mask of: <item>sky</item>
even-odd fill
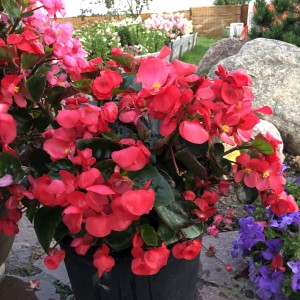
[[[207,6],[212,5],[214,0],[153,0],[150,4],[150,12],[164,12],[173,11],[186,10],[192,7],[203,6]],[[66,17],[77,16],[81,14],[81,8],[85,8],[89,6],[95,11],[95,8],[90,6],[89,4],[90,0],[63,0],[65,4],[66,10]],[[103,5],[102,13],[105,15],[106,11]],[[97,7],[97,11],[100,11],[99,7]],[[126,3],[126,0],[123,1]],[[145,12],[147,11],[142,11]]]

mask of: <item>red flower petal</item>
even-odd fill
[[[148,214],[152,208],[154,204],[155,194],[153,190],[149,189],[150,190],[135,190],[129,191],[125,193],[121,196],[121,203],[122,207],[132,214],[135,215],[140,216],[144,214]]]
[[[198,119],[193,119],[195,120],[187,120],[182,122],[179,127],[179,131],[181,136],[188,141],[192,143],[199,144],[205,143],[208,140],[209,136],[208,132],[205,130]]]

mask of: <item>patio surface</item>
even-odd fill
[[[6,262],[6,274],[3,280],[0,284],[0,300],[73,300],[71,288],[66,270],[63,264],[56,271],[50,271],[43,265],[43,251],[38,243],[31,225],[24,217],[20,223],[20,232],[17,236],[13,245],[13,248]],[[238,300],[257,299],[251,283],[244,278],[237,275],[246,267],[246,262],[241,259],[232,260],[230,256],[231,242],[237,236],[237,232],[233,231],[220,233],[218,237],[204,236],[202,240],[203,246],[200,257],[200,266],[198,276],[197,289],[195,300]],[[38,290],[33,291],[27,288],[27,281],[37,279],[41,282]],[[215,255],[210,257],[206,255],[207,250],[210,246],[214,246],[216,250]],[[232,271],[226,271],[226,265],[231,265]]]

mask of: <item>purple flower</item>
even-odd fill
[[[279,228],[280,229],[284,232],[287,230],[287,226],[293,224],[293,223],[298,225],[300,229],[300,211],[296,212],[287,214],[281,215],[278,220],[272,220],[270,224],[271,227]]]
[[[239,235],[240,240],[243,242],[244,246],[245,249],[250,250],[256,243],[260,241],[264,242],[265,241],[265,237],[263,233],[262,233],[264,229],[262,225],[254,222],[254,218],[252,217],[249,217],[245,218],[241,218],[239,221],[240,228]]]
[[[270,270],[267,266],[261,266],[258,270],[261,276],[258,283],[259,289],[258,287],[257,293],[260,298],[266,300],[271,299],[274,295],[274,298],[279,299],[285,299],[280,289],[281,285],[282,282],[285,277],[284,273],[280,271],[274,271]]]
[[[299,258],[297,262],[288,262],[287,265],[293,270],[291,271],[295,274],[292,276],[292,280],[291,285],[294,292],[296,292],[300,290],[300,260]]]
[[[277,238],[273,240],[269,240],[265,243],[268,248],[265,250],[261,252],[264,258],[268,260],[272,260],[272,259],[275,255],[279,253],[280,248],[282,244],[282,240],[279,238]]]
[[[245,205],[244,208],[244,209],[248,214],[253,215],[256,209],[256,207],[254,205],[250,204],[249,205]]]
[[[247,255],[248,257],[249,251],[246,249],[245,249],[244,245],[239,236],[238,236],[237,240],[236,240],[232,242],[233,247],[233,251],[232,249],[231,254],[232,258],[237,258],[239,254],[242,254],[242,256],[244,259]]]

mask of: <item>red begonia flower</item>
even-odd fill
[[[100,247],[95,253],[93,257],[93,265],[97,268],[98,272],[98,276],[101,277],[104,271],[105,272],[110,272],[111,270],[114,266],[115,265],[115,261],[113,257],[108,255],[109,253],[109,249],[107,245],[105,244],[103,244],[101,249]]]
[[[180,243],[177,243],[172,249],[172,253],[175,258],[182,259],[191,260],[197,257],[197,256],[201,250],[202,246],[201,240],[195,239],[193,241],[189,241]]]
[[[179,127],[179,131],[181,136],[186,140],[192,143],[198,144],[202,144],[208,141],[209,136],[208,132],[204,129],[199,119],[195,119],[193,120],[186,120],[181,123]]]
[[[153,207],[155,198],[155,194],[153,190],[149,189],[150,190],[134,190],[125,192],[121,197],[121,203],[122,207],[132,214],[138,216],[140,216],[144,214],[148,214]]]
[[[48,257],[47,255],[44,259],[44,263],[49,270],[54,270],[58,268],[62,260],[64,260],[65,256],[65,251],[63,250],[51,249]]]

